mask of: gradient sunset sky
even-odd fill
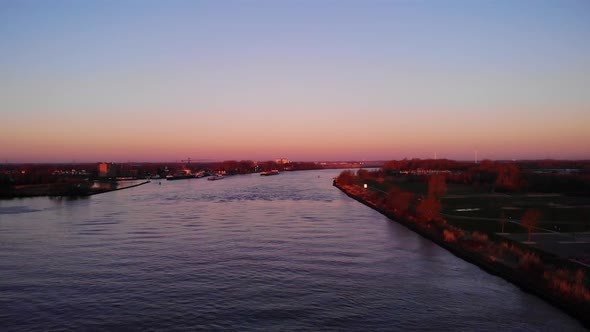
[[[450,1],[436,0],[334,1],[21,1],[1,0],[0,11],[0,162],[171,161],[189,158],[205,160],[245,159],[266,160],[284,157],[293,160],[379,160],[433,157],[472,160],[477,149],[479,159],[590,159],[590,0]]]

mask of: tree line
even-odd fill
[[[405,174],[409,171],[426,170],[448,171],[445,176],[447,182],[487,187],[490,191],[501,192],[557,192],[575,195],[590,196],[590,161],[557,161],[551,160],[529,161],[499,161],[483,160],[479,163],[459,161],[444,159],[413,159],[395,160],[386,162],[383,167],[384,175],[395,176],[403,176],[410,181],[425,181],[425,177],[419,174]]]

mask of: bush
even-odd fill
[[[473,232],[471,236],[473,241],[479,242],[484,244],[488,242],[488,239],[489,241],[488,235],[477,232]]]
[[[522,255],[519,260],[519,265],[525,269],[527,270],[539,268],[543,266],[541,261],[539,257],[536,254],[527,252]]]
[[[457,242],[457,237],[455,233],[456,232],[450,231],[445,229],[443,232],[444,240],[445,242],[449,242],[454,243],[452,242]]]
[[[550,283],[550,287],[564,295],[580,301],[590,301],[590,292],[588,288],[584,283],[585,273],[581,270],[574,272],[563,269],[559,269],[556,271],[544,271],[544,278]]]

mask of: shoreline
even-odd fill
[[[14,190],[4,193],[0,193],[0,199],[7,200],[21,198],[46,197],[86,197],[114,191],[117,191],[137,187],[152,182],[149,180],[127,186],[115,188],[93,188],[87,183],[76,183],[72,184],[68,183],[56,184],[34,185],[12,189]]]
[[[90,196],[100,194],[114,191],[118,191],[132,188],[144,185],[148,183],[150,183],[152,182],[148,180],[139,183],[124,187],[121,188],[109,189],[100,190],[93,192],[88,193],[86,196]]]
[[[568,299],[553,289],[548,286],[546,281],[542,278],[537,277],[522,269],[512,267],[498,261],[490,261],[488,257],[483,253],[467,249],[454,242],[448,242],[439,234],[435,234],[430,228],[418,223],[396,215],[391,211],[372,203],[360,196],[348,191],[334,180],[333,185],[345,194],[351,198],[366,206],[375,210],[388,218],[392,221],[402,225],[445,249],[457,257],[477,266],[483,270],[491,274],[499,277],[513,284],[528,293],[535,295],[578,320],[585,328],[590,328],[590,303]],[[564,261],[565,265],[570,265]]]

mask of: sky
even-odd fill
[[[354,1],[344,0],[124,1],[33,1],[1,0],[0,5],[0,162],[176,161],[190,157],[194,160],[267,160],[286,158],[296,161],[377,160],[415,158],[484,159],[590,159],[590,1],[498,0],[465,1],[425,0]]]

